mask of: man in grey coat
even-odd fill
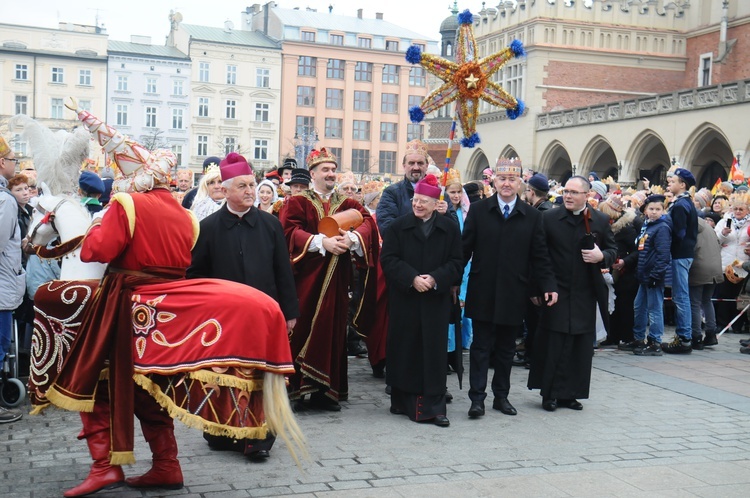
[[[0,368],[10,346],[12,330],[13,311],[21,304],[25,290],[25,273],[22,265],[22,261],[20,228],[18,222],[18,205],[16,200],[7,188],[8,180],[14,175],[18,161],[15,157],[14,153],[5,140],[0,136]],[[18,410],[10,410],[0,407],[0,423],[9,423],[20,419],[22,415]]]
[[[704,219],[698,217],[698,232],[693,262],[690,268],[688,279],[692,321],[692,348],[701,350],[706,346],[714,346],[718,344],[715,311],[711,299],[717,284],[723,282],[724,278],[721,260],[721,245],[715,232]],[[702,338],[701,326],[702,322],[702,315],[705,316],[705,338]]]

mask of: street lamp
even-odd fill
[[[295,133],[293,141],[296,161],[298,165],[305,165],[307,156],[312,151],[319,140],[317,130],[304,127],[303,126],[301,135],[297,130]]]

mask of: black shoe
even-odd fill
[[[451,424],[449,420],[446,416],[442,415],[437,415],[433,420],[434,425],[441,427],[447,427]]]
[[[372,373],[373,377],[378,378],[385,378],[385,362],[381,362],[377,364],[372,366]]]
[[[310,402],[309,404],[310,408],[327,411],[337,412],[341,410],[341,405],[336,401],[329,398],[324,395],[316,393],[316,394],[311,395]]]
[[[517,353],[513,356],[512,362],[512,366],[515,366],[522,367],[526,365],[526,360],[524,356]]]
[[[517,410],[513,406],[508,400],[507,398],[495,398],[493,402],[493,409],[501,411],[504,414],[513,416],[517,414]]]
[[[740,340],[739,342],[741,346],[746,347],[750,346],[750,339],[742,339],[744,340]]]
[[[397,415],[404,415],[405,413],[405,411],[399,408],[397,408],[393,406],[391,406],[390,409],[390,413]]]
[[[475,418],[483,416],[485,414],[485,410],[484,403],[480,401],[473,401],[467,415],[471,418]]]
[[[601,348],[607,349],[611,349],[615,348],[619,346],[619,341],[617,340],[613,340],[607,339],[599,343],[598,347]]]
[[[741,347],[740,349],[740,353],[745,354],[750,354],[750,347]]]
[[[617,345],[617,349],[621,351],[629,351],[633,352],[637,349],[641,349],[646,347],[645,341],[635,340],[629,342]]]
[[[569,399],[565,400],[557,399],[557,406],[571,409],[579,411],[583,409],[583,405],[575,399]]]
[[[251,453],[247,455],[248,459],[254,462],[263,462],[269,458],[270,454],[268,450],[260,450]]]
[[[706,332],[706,333],[703,340],[703,346],[705,347],[709,347],[713,346],[718,345],[718,341],[717,336],[715,332],[714,333]]]
[[[385,393],[390,396],[392,393],[392,389],[390,385],[386,385],[385,389]]]
[[[704,343],[702,339],[700,338],[696,338],[694,337],[691,342],[692,349],[695,350],[703,350],[704,348]]]
[[[448,393],[447,389],[445,395],[446,403],[451,403],[453,400],[453,396],[449,391]]]
[[[660,344],[652,341],[651,340],[646,347],[634,350],[634,355],[645,356],[662,356],[663,354]]]
[[[557,408],[557,403],[555,399],[543,399],[543,401],[542,406],[544,410],[551,412],[555,411]]]
[[[662,343],[661,347],[664,352],[670,354],[690,354],[692,351],[692,346],[691,341],[686,341],[682,340],[679,336],[675,336],[672,342],[668,343]]]
[[[362,341],[356,340],[358,341],[349,341],[347,344],[348,356],[367,356],[367,350]]]

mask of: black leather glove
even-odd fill
[[[658,281],[655,279],[650,279],[648,283],[648,288],[656,288],[658,285]]]

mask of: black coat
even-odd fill
[[[203,219],[200,223],[200,234],[192,252],[192,262],[187,271],[187,278],[218,278],[246,284],[269,295],[277,301],[287,320],[299,317],[299,308],[294,279],[288,251],[282,227],[278,219],[270,214],[253,208],[241,219],[229,212],[226,203],[216,212]]]
[[[558,286],[558,301],[553,307],[543,307],[542,327],[557,332],[573,334],[593,333],[595,329],[597,302],[606,326],[609,318],[607,306],[608,290],[601,272],[601,268],[609,268],[616,261],[617,249],[607,215],[589,207],[587,211],[591,214],[590,228],[596,239],[596,243],[604,255],[604,260],[598,264],[588,264],[583,261],[581,253],[581,242],[586,232],[583,215],[575,216],[564,207],[543,212],[543,220],[547,243]]]
[[[411,205],[414,192],[414,188],[410,181],[404,177],[401,181],[391,185],[384,190],[382,194],[376,210],[376,217],[378,228],[381,234],[384,234],[389,225],[397,218],[406,214],[412,214],[412,209]],[[452,203],[448,202],[448,210],[444,215],[450,217],[458,225],[458,220],[457,215]]]
[[[506,221],[499,207],[497,193],[489,198],[474,203],[469,211],[462,236],[464,263],[472,259],[465,302],[466,317],[499,325],[518,326],[522,324],[530,297],[538,292],[557,292],[557,286],[547,247],[541,212],[518,199]]]
[[[389,309],[389,325],[387,345],[387,382],[395,388],[408,393],[427,395],[440,395],[444,393],[447,370],[447,332],[451,308],[451,286],[460,285],[462,274],[461,235],[458,225],[448,217],[436,215],[431,233],[425,238],[418,219],[411,213],[397,219],[390,224],[383,235],[383,244],[381,252],[381,264],[388,287]],[[421,293],[412,288],[413,279],[420,274],[429,274],[436,280],[436,289]]]

